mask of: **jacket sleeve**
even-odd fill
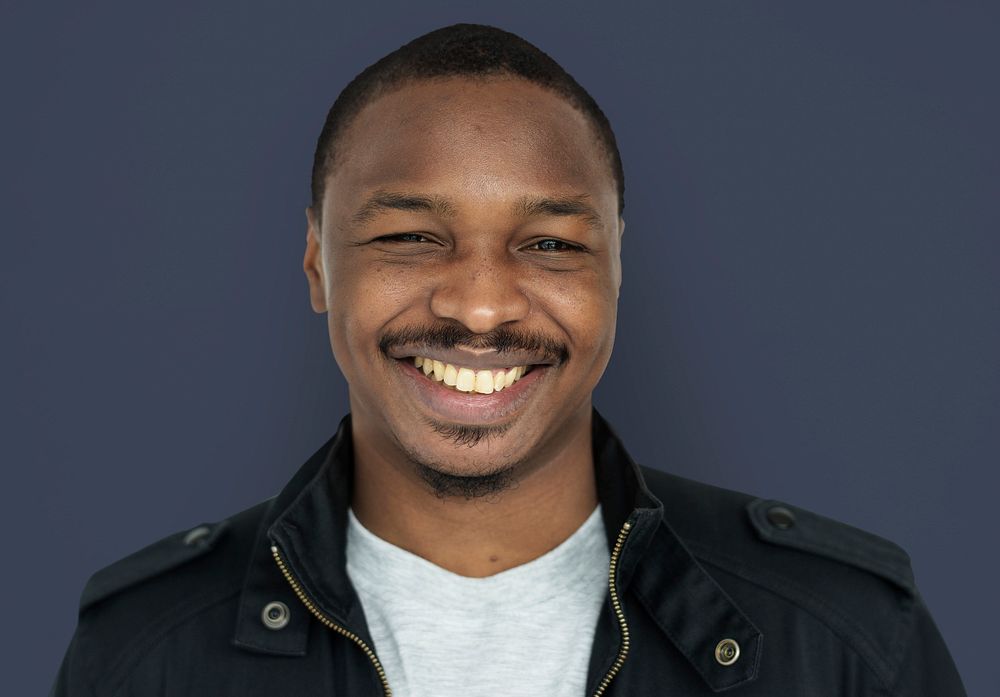
[[[83,674],[81,662],[82,657],[79,650],[80,640],[80,632],[78,627],[70,641],[52,687],[49,693],[49,697],[94,697],[94,692],[89,681]]]
[[[913,627],[902,653],[902,658],[896,678],[896,683],[891,693],[895,697],[968,697],[954,662],[942,637],[922,598],[918,594],[914,601]]]

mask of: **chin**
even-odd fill
[[[417,475],[427,486],[429,491],[439,498],[462,498],[467,500],[494,497],[509,489],[517,487],[517,462],[498,464],[494,458],[487,457],[485,461],[469,460],[462,462],[436,460],[419,455],[410,456],[410,461]]]
[[[421,437],[399,440],[409,460],[445,474],[462,477],[477,476],[516,466],[530,448],[531,439],[515,432],[514,422],[496,425],[461,424],[437,422],[428,422],[422,430]]]

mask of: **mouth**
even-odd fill
[[[421,356],[392,359],[405,378],[404,383],[412,395],[438,419],[456,423],[488,424],[497,422],[514,414],[523,407],[549,372],[552,366],[544,364],[511,366],[487,369],[460,366]]]
[[[483,394],[487,395],[504,389],[519,381],[522,377],[536,367],[532,365],[521,365],[498,369],[480,369],[458,366],[428,357],[416,356],[412,358],[415,368],[421,369],[425,376],[459,392]]]

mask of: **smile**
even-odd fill
[[[438,419],[455,423],[495,423],[508,418],[524,406],[550,371],[550,365],[527,365],[485,369],[459,366],[425,356],[410,357],[393,360],[403,374],[406,390]]]
[[[491,370],[476,369],[458,366],[435,359],[419,356],[413,358],[415,368],[422,369],[425,376],[461,392],[482,394],[486,395],[501,391],[515,383],[531,370],[531,366],[516,366],[505,369]]]

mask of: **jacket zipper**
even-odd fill
[[[342,627],[331,620],[309,600],[298,582],[286,566],[280,555],[277,546],[271,545],[271,552],[281,572],[292,588],[297,597],[305,606],[322,624],[353,641],[361,648],[372,663],[382,684],[385,697],[391,697],[392,693],[383,666],[372,649],[356,634]]]
[[[617,591],[616,577],[618,558],[625,541],[631,529],[631,521],[626,521],[619,532],[610,558],[609,569],[609,588],[612,605],[619,625],[622,640],[617,657],[595,692],[593,697],[601,697],[622,666],[627,656],[630,646],[629,630]],[[372,663],[382,684],[385,697],[391,697],[392,693],[383,666],[372,649],[358,636],[329,619],[306,595],[298,582],[288,569],[281,557],[277,546],[271,545],[271,552],[281,572],[301,602],[322,624],[348,638],[359,646]]]
[[[609,587],[612,606],[619,624],[621,637],[621,643],[618,654],[614,662],[594,693],[594,697],[601,697],[621,668],[627,656],[630,646],[630,639],[628,626],[617,591],[616,576],[619,555],[632,526],[631,521],[626,521],[619,532],[610,558],[609,571]]]

